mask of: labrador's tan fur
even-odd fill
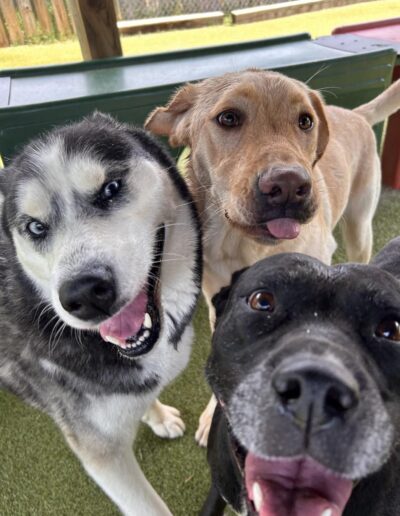
[[[201,215],[204,234],[204,274],[203,291],[209,306],[211,323],[214,319],[211,299],[221,288],[229,283],[233,272],[250,265],[268,255],[283,252],[303,252],[330,263],[336,244],[331,231],[341,219],[344,240],[349,261],[368,262],[372,248],[372,219],[376,209],[380,192],[381,173],[374,134],[370,124],[380,121],[400,106],[400,87],[396,84],[372,102],[353,111],[325,105],[320,95],[302,83],[277,73],[258,70],[248,70],[205,80],[196,84],[188,84],[179,89],[166,107],[158,108],[149,115],[145,127],[156,134],[168,135],[171,145],[191,147],[186,176]],[[303,224],[299,236],[293,240],[261,241],[254,237],[254,185],[260,174],[274,164],[285,166],[301,165],[311,178],[313,200],[317,207],[312,219]],[[219,113],[233,109],[241,114],[242,124],[232,129],[223,128],[215,121]],[[201,418],[197,438],[201,444],[205,444],[214,407],[212,402]],[[314,127],[309,131],[301,131],[297,123],[301,113],[308,113],[314,118]]]

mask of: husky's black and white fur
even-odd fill
[[[0,385],[52,417],[89,474],[126,515],[170,514],[166,506],[146,480],[132,452],[133,437],[142,417],[160,436],[175,437],[182,434],[184,426],[176,409],[161,404],[156,399],[162,388],[182,371],[188,361],[193,333],[190,322],[200,289],[201,257],[199,224],[188,190],[165,151],[145,132],[118,123],[108,116],[96,114],[82,122],[55,130],[27,146],[1,174],[2,210],[0,248]]]

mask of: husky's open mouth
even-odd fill
[[[135,298],[114,315],[102,323],[99,328],[102,338],[106,341],[118,346],[118,350],[121,355],[128,358],[135,358],[150,352],[159,338],[161,326],[159,282],[161,270],[161,265],[165,232],[164,225],[157,231],[153,264],[147,279],[146,284]]]

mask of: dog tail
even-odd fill
[[[362,116],[368,121],[370,125],[374,125],[385,120],[388,117],[400,109],[400,80],[395,82],[381,94],[373,100],[354,109],[355,112]]]

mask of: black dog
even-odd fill
[[[400,457],[398,452],[400,425],[400,237],[387,245],[370,266],[352,264],[327,266],[315,259],[299,254],[281,254],[262,260],[250,268],[235,274],[231,286],[223,289],[214,298],[217,316],[212,352],[207,365],[207,376],[218,401],[209,439],[208,458],[212,473],[212,486],[202,512],[202,516],[222,514],[227,501],[237,512],[270,516],[396,516],[400,514]]]

